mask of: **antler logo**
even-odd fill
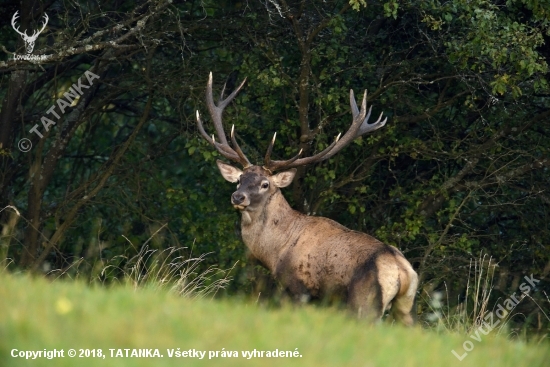
[[[19,31],[19,27],[15,24],[18,17],[18,11],[16,11],[12,18],[11,24],[14,30],[19,34],[20,34],[23,39],[24,40],[27,54],[31,54],[34,48],[35,42],[40,33],[44,30],[47,24],[49,19],[46,13],[44,15],[45,20],[44,20],[42,28],[38,31],[34,31],[30,37],[27,33],[27,30],[24,32]]]

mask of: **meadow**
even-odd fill
[[[147,286],[136,288],[130,285],[97,286],[78,281],[54,280],[3,272],[0,277],[0,365],[4,367],[19,366],[291,366],[523,366],[548,366],[550,350],[547,340],[532,341],[510,340],[498,333],[480,334],[478,341],[459,333],[423,328],[421,324],[408,329],[385,322],[376,326],[369,326],[334,308],[303,305],[284,304],[280,307],[269,307],[252,301],[235,298],[212,299],[204,297],[181,297],[166,289]],[[40,351],[50,356],[53,350],[63,350],[63,357],[31,359]],[[474,348],[464,356],[463,344],[468,339]],[[74,349],[76,357],[68,357],[69,349]],[[453,350],[464,358],[460,360],[453,354]]]

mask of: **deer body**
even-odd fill
[[[353,120],[349,130],[321,152],[311,157],[299,158],[302,153],[286,161],[271,161],[270,157],[275,138],[270,142],[263,167],[251,164],[238,145],[232,128],[231,135],[232,148],[228,143],[224,133],[221,118],[223,110],[243,86],[244,82],[228,97],[215,105],[212,96],[212,74],[207,85],[207,104],[215,126],[219,142],[207,135],[197,112],[197,123],[201,135],[225,157],[241,164],[245,168],[241,170],[221,161],[217,161],[218,168],[225,180],[238,183],[237,190],[231,195],[231,202],[242,214],[242,238],[254,258],[261,262],[284,287],[298,299],[313,297],[329,297],[334,294],[343,295],[352,310],[360,317],[375,321],[381,318],[385,310],[391,309],[394,317],[406,325],[413,324],[412,311],[418,281],[416,273],[400,251],[364,233],[351,230],[330,219],[305,215],[292,209],[282,194],[281,189],[291,184],[296,172],[296,167],[328,159],[360,135],[377,129],[385,124],[386,120],[381,120],[382,114],[376,123],[367,124],[371,111],[366,109],[366,91],[363,100],[361,110],[357,108],[353,91],[349,91]],[[273,172],[284,168],[289,169],[275,174]]]
[[[223,176],[230,182],[240,181],[238,189],[232,196],[232,203],[242,214],[241,228],[243,241],[255,259],[261,262],[284,287],[298,299],[321,298],[336,295],[344,297],[357,316],[377,320],[394,303],[392,312],[395,318],[410,326],[413,322],[410,312],[413,305],[417,282],[416,273],[400,251],[364,233],[351,230],[328,218],[305,215],[292,209],[279,189],[291,183],[295,171],[288,171],[271,177],[262,167],[253,166],[243,172],[218,160],[218,165]],[[261,184],[268,184],[262,191]]]

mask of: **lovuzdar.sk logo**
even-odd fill
[[[14,54],[14,59],[25,60],[40,60],[44,59],[47,55],[31,55],[34,49],[35,43],[38,37],[44,30],[49,20],[48,15],[44,12],[44,19],[42,23],[42,29],[33,31],[32,35],[28,35],[26,29],[23,33],[19,30],[19,26],[16,26],[16,21],[18,17],[18,11],[12,16],[11,24],[13,28],[22,38],[25,44],[26,55],[20,55]]]

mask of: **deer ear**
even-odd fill
[[[291,170],[281,172],[271,177],[274,183],[277,187],[282,188],[286,187],[291,184],[292,181],[296,173],[296,169],[289,169]]]
[[[216,161],[216,162],[219,169],[223,177],[228,181],[234,183],[238,181],[243,172],[239,169],[234,167],[219,160]]]

